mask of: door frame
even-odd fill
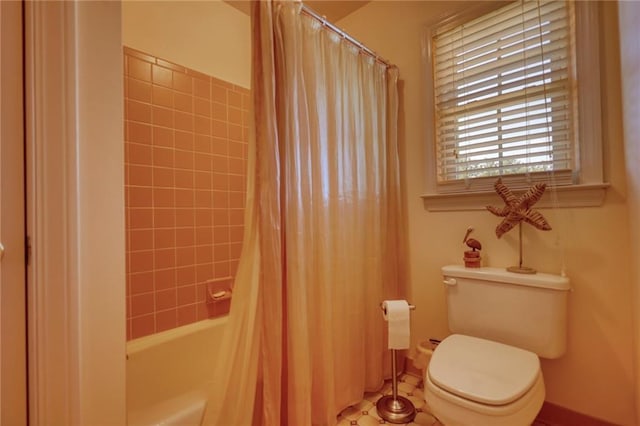
[[[0,240],[4,246],[3,253],[0,253],[0,328],[1,332],[0,359],[0,424],[27,425],[26,312],[25,235],[24,159],[23,60],[22,36],[23,32],[22,18],[23,10],[21,2],[0,2],[0,65],[0,113],[2,117],[0,127],[0,170],[2,186],[0,190]]]
[[[25,19],[27,178],[27,230],[31,243],[31,260],[28,267],[29,420],[31,425],[60,424],[126,424],[125,381],[125,251],[123,95],[121,23],[120,1],[76,2],[25,2]]]

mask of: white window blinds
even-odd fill
[[[576,111],[573,44],[574,22],[572,5],[569,1],[518,1],[458,26],[437,28],[431,37],[435,103],[437,178],[440,191],[461,191],[470,189],[489,189],[497,176],[507,177],[513,184],[552,180],[553,184],[571,184],[577,155],[574,148]]]

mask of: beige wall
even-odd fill
[[[525,228],[525,262],[544,272],[559,273],[564,262],[574,290],[570,295],[568,350],[563,359],[542,361],[548,401],[582,413],[620,424],[634,424],[634,381],[632,355],[633,344],[630,267],[628,219],[621,120],[620,86],[617,35],[616,3],[606,3],[601,6],[603,29],[601,39],[603,45],[602,74],[605,179],[611,183],[603,207],[543,210],[554,229],[548,233]],[[448,333],[444,290],[439,269],[446,264],[460,264],[464,247],[461,241],[468,226],[476,227],[474,237],[482,242],[484,263],[493,266],[506,266],[517,263],[517,233],[497,239],[493,232],[499,220],[487,212],[477,211],[440,213],[426,211],[420,196],[425,191],[424,99],[420,96],[425,87],[421,77],[421,36],[424,27],[455,8],[469,7],[469,3],[424,1],[374,1],[337,23],[380,54],[399,66],[401,82],[401,113],[400,136],[402,141],[410,252],[410,301],[417,306],[412,321],[412,339],[414,343],[429,337],[444,338]]]
[[[640,42],[638,27],[640,23],[640,2],[620,2],[619,7],[620,51],[621,65],[624,132],[627,180],[628,189],[627,196],[629,207],[629,216],[633,218],[640,218],[640,162],[640,145],[639,141],[640,127]],[[636,421],[640,424],[640,368],[639,364],[640,354],[640,261],[640,225],[635,221],[630,221],[630,235],[632,243],[631,251],[632,257],[635,261],[631,262],[632,270],[632,281],[634,288],[633,298],[634,302],[635,338],[635,369],[636,391],[635,395],[636,407]]]
[[[182,65],[246,88],[250,87],[250,17],[219,0],[205,1],[126,1],[122,2],[122,33],[124,45]]]

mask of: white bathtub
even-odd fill
[[[129,341],[127,345],[127,405],[128,425],[135,426],[164,425],[199,426],[206,402],[206,394],[217,358],[227,317],[226,316],[202,321],[152,335]]]

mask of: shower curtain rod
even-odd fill
[[[396,66],[380,56],[374,51],[333,24],[326,19],[326,16],[322,16],[306,5],[302,2],[301,12],[321,22],[323,26],[336,33],[346,40],[360,49],[364,53],[374,58],[378,62],[382,63],[387,67],[396,67]]]

